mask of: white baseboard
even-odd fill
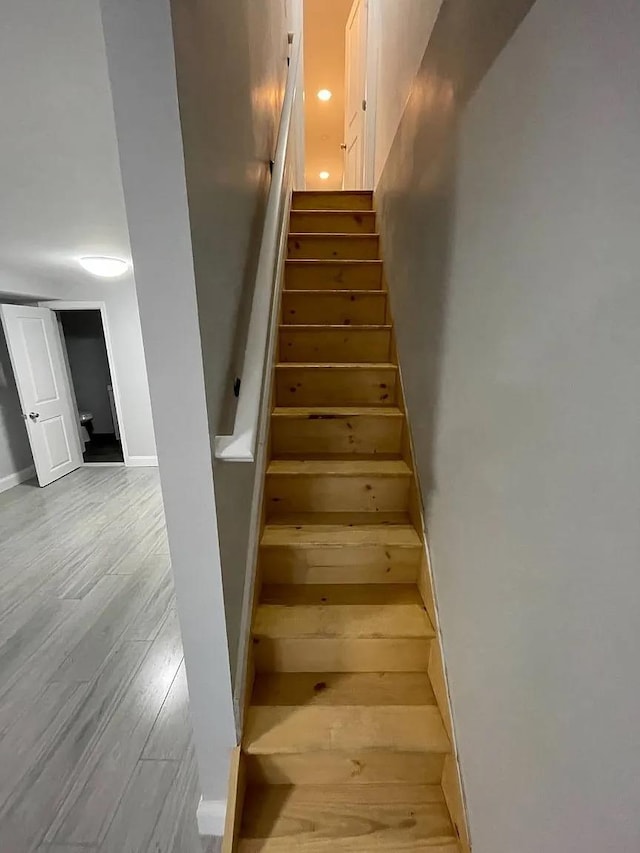
[[[158,467],[158,460],[157,456],[128,456],[124,464],[129,467]]]
[[[224,829],[227,806],[227,800],[205,800],[201,798],[197,810],[197,823],[200,836],[207,836],[222,837],[224,834]]]
[[[82,467],[93,467],[97,468],[116,467],[125,467],[124,462],[84,462]]]
[[[0,493],[1,493],[17,485],[30,479],[35,476],[35,468],[32,466],[6,476],[0,479]]]

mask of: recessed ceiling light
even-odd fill
[[[332,96],[332,92],[327,89],[322,89],[317,92],[317,96],[320,100],[325,102],[330,100]]]
[[[128,261],[119,258],[99,256],[87,256],[79,258],[80,265],[87,271],[93,275],[106,278],[115,278],[124,274],[128,269],[130,265]]]
[[[330,177],[330,173],[327,171],[322,171],[318,174],[321,180],[326,180]]]

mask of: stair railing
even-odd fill
[[[271,352],[269,332],[275,328],[277,318],[272,316],[277,309],[274,297],[276,286],[282,275],[288,228],[288,213],[291,194],[291,168],[292,128],[295,104],[298,93],[301,38],[294,35],[278,134],[270,187],[268,195],[262,239],[258,260],[255,285],[249,323],[233,431],[232,435],[216,435],[215,440],[215,458],[222,460],[240,462],[255,462],[256,449],[265,375]]]

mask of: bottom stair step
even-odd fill
[[[304,785],[300,786],[252,786],[246,790],[238,853],[328,853],[335,850],[350,853],[373,853],[377,851],[425,853],[459,853],[456,838],[440,786],[432,785],[384,785],[368,784],[343,786]]]

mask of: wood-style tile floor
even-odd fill
[[[0,494],[0,853],[197,853],[218,851],[217,841],[199,839],[195,819],[199,788],[188,716],[188,701],[181,638],[176,614],[158,473],[155,469],[84,468],[43,489],[27,483]]]

